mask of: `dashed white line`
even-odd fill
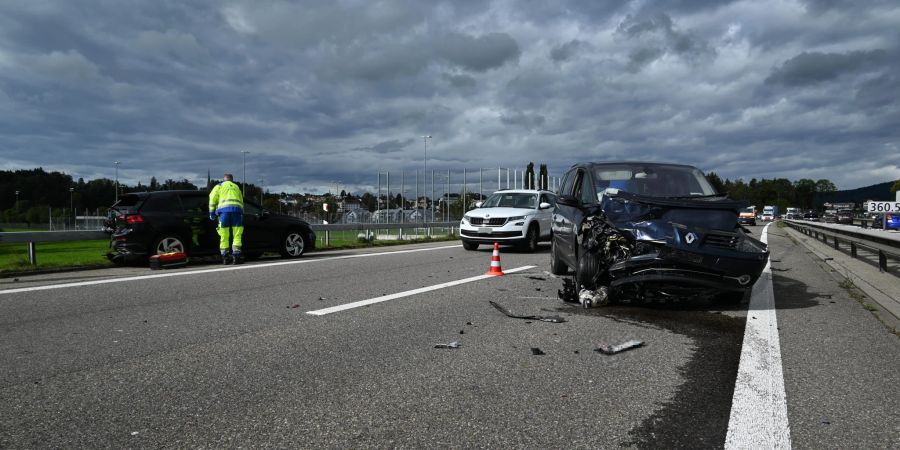
[[[0,295],[47,290],[106,284],[180,276],[184,276],[238,270],[248,270],[286,265],[304,264],[355,258],[361,258],[419,252],[441,250],[461,247],[457,244],[446,246],[372,253],[365,253],[322,258],[294,260],[260,264],[229,266],[210,269],[187,271],[174,271],[155,274],[79,282],[57,284],[0,290]]]
[[[725,445],[725,449],[790,449],[791,445],[782,364],[772,281],[771,261],[769,262],[753,289],[746,321],[745,332]],[[767,231],[770,224],[763,229],[761,240],[767,243]]]
[[[345,304],[313,311],[308,311],[307,314],[320,316],[351,309],[405,297],[436,290],[495,277],[491,275],[480,275],[472,277],[458,280],[410,290]],[[537,266],[525,266],[512,269],[505,270],[504,273],[512,273],[531,269]]]

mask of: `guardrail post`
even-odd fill
[[[850,241],[851,255],[851,257],[856,258],[857,258],[857,248],[855,242]]]
[[[29,261],[31,265],[37,265],[36,249],[36,245],[35,242],[28,242],[27,244]]]
[[[879,266],[880,272],[883,272],[887,270],[887,257],[883,250],[879,250],[878,254],[879,258]]]
[[[834,249],[839,250],[839,241],[837,237],[835,235],[833,238],[833,243]]]

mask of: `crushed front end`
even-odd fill
[[[678,199],[643,197],[624,193],[620,195],[604,198],[599,205],[588,210],[578,235],[578,262],[575,272],[579,301],[587,306],[603,305],[611,299],[634,300],[652,300],[660,298],[742,298],[759,277],[767,262],[769,253],[764,243],[747,235],[737,223],[738,211],[744,204],[720,197],[707,199]]]

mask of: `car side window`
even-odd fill
[[[578,185],[576,188],[576,196],[584,205],[595,203],[593,195],[593,190],[589,176],[585,171],[580,171],[577,178],[578,180]]]
[[[562,183],[559,191],[559,195],[573,195],[573,185],[576,177],[575,176],[576,170],[571,170],[566,174]]]
[[[206,196],[188,195],[181,195],[181,201],[182,205],[185,211],[192,212],[197,212],[204,213],[208,212],[208,199]]]
[[[244,205],[244,213],[246,214],[259,215],[261,212],[260,208],[256,206],[257,205],[251,203],[245,202]]]

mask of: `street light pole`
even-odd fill
[[[17,214],[19,210],[18,202],[19,204],[19,196],[20,192],[21,191],[17,190],[15,192],[16,199],[16,203],[15,207]]]
[[[243,169],[242,178],[242,182],[241,191],[242,197],[245,196],[246,174],[246,154],[251,153],[248,151],[241,151],[242,155]]]
[[[116,161],[114,162],[115,166],[115,202],[117,202],[118,198],[119,185],[118,182],[118,169],[120,162],[121,161]]]
[[[426,197],[426,193],[427,191],[426,187],[427,161],[427,141],[432,138],[431,134],[422,136],[424,145],[423,170],[423,197]],[[427,199],[423,205],[422,211],[423,225],[426,223],[425,215],[427,204]]]
[[[70,196],[70,210],[73,215],[73,217],[75,216],[74,211],[73,194],[74,190],[73,186],[69,188]],[[77,219],[73,218],[73,225],[75,225],[74,229],[75,228],[77,228]]]

